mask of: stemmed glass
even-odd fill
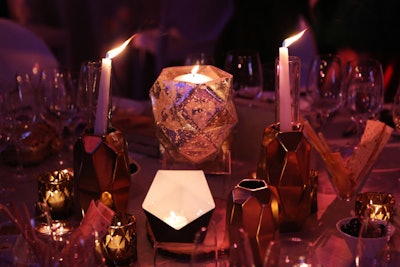
[[[56,68],[46,68],[42,70],[41,86],[43,91],[42,97],[44,106],[44,116],[49,123],[53,125],[62,139],[63,145],[61,150],[59,153],[59,164],[63,166],[67,162],[72,160],[72,152],[70,146],[72,142],[71,138],[75,130],[72,126],[80,116],[77,98],[77,87],[74,83],[72,78],[71,73],[68,69],[55,67]],[[69,154],[64,154],[66,152]]]
[[[321,266],[318,262],[316,258],[314,248],[312,244],[300,238],[296,237],[289,237],[274,241],[270,241],[267,250],[264,260],[263,267],[282,267],[286,266],[290,267],[295,266],[307,266],[311,267],[316,266]]]
[[[342,106],[343,88],[342,84],[343,76],[341,62],[340,58],[332,54],[323,54],[314,58],[311,62],[306,83],[307,87],[307,98],[311,104],[311,108],[317,112],[317,122],[321,129],[323,128],[327,122]]]
[[[368,119],[376,119],[383,106],[384,96],[383,73],[381,63],[375,59],[369,58],[361,58],[354,61],[349,62],[347,71],[346,82],[347,106],[352,116],[352,120],[356,123],[357,127],[358,136],[361,137]]]
[[[101,61],[88,61],[82,63],[79,75],[78,84],[78,104],[81,108],[81,111],[85,119],[88,129],[94,126],[95,117],[100,79],[101,65]]]
[[[400,86],[399,86],[393,100],[392,109],[392,116],[395,128],[395,129],[398,133],[400,130]]]
[[[207,53],[201,52],[199,53],[191,53],[186,55],[185,58],[184,65],[215,65],[215,61],[212,55]]]
[[[235,96],[242,98],[250,99],[254,99],[262,92],[263,84],[263,75],[261,62],[260,57],[258,51],[246,49],[234,49],[236,50],[231,50],[227,53],[224,66],[224,70],[233,75],[233,89],[235,92]]]
[[[31,86],[30,76],[26,74],[26,75],[17,74],[16,79],[16,87],[7,88],[2,92],[1,99],[1,121],[0,119],[2,133],[9,142],[9,144],[15,149],[15,156],[16,170],[13,182],[23,182],[27,176],[24,170],[23,162],[21,153],[24,147],[24,140],[30,136],[34,128],[40,117],[40,108],[37,96],[38,96],[38,91]]]

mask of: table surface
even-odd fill
[[[298,236],[316,244],[316,254],[324,267],[336,266],[351,266],[352,260],[350,252],[334,226],[340,218],[351,216],[354,208],[354,201],[348,202],[337,200],[329,181],[323,165],[317,155],[315,156],[312,164],[319,172],[318,211],[310,215],[300,232],[280,233],[280,237],[291,236]],[[230,191],[241,179],[249,177],[256,167],[256,162],[262,135],[262,129],[269,123],[273,122],[273,104],[253,105],[246,103],[240,103],[237,107],[241,125],[247,126],[243,131],[252,136],[246,136],[243,132],[235,133],[236,137],[245,138],[249,148],[253,149],[251,157],[248,151],[244,152],[234,151],[234,149],[244,149],[232,147],[232,172],[228,175],[206,175],[208,184],[216,203],[217,224],[224,220],[225,206],[225,201]],[[137,239],[138,261],[132,266],[150,266],[154,264],[154,251],[151,243],[148,238],[146,227],[146,217],[142,209],[142,204],[156,173],[161,167],[161,159],[130,151],[129,156],[140,165],[140,171],[132,176],[131,186],[128,204],[128,211],[137,217]],[[400,199],[399,181],[400,175],[400,160],[397,156],[400,151],[400,137],[394,134],[384,149],[362,191],[382,191],[392,193],[396,200]],[[38,166],[25,168],[31,178],[29,182],[23,183],[18,183],[13,191],[7,194],[3,191],[0,202],[23,201],[29,204],[33,208],[33,204],[37,199],[37,176],[54,168],[55,160],[53,156]],[[173,257],[157,254],[157,266],[188,266],[189,262],[179,257]],[[337,120],[331,121],[326,132],[331,133],[334,128],[340,142],[344,140],[340,136],[341,131],[349,123],[340,116]],[[0,181],[5,181],[10,178],[13,168],[1,162],[0,171]],[[218,243],[222,243],[224,235],[223,229],[218,228]],[[254,126],[252,134],[248,133],[250,123]],[[250,113],[259,114],[259,117],[246,116]],[[3,225],[7,223],[5,218],[0,216]],[[397,238],[392,241],[396,242]]]

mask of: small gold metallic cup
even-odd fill
[[[102,252],[107,262],[108,266],[128,266],[132,263],[137,261],[137,248],[136,225],[136,219],[133,215],[126,213],[116,213],[108,230],[102,241]]]
[[[38,197],[40,203],[45,204],[45,206],[43,206],[41,211],[43,212],[46,205],[50,213],[52,219],[55,220],[67,219],[71,216],[73,212],[74,198],[74,186],[73,177],[74,177],[72,169],[63,169],[49,172],[43,174],[38,177]]]
[[[364,192],[358,194],[355,199],[355,214],[360,217],[364,217],[366,216],[372,219],[376,219],[380,220],[391,221],[394,215],[395,211],[395,200],[392,194],[383,192]]]

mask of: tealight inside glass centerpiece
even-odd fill
[[[150,94],[153,112],[156,124],[158,138],[162,147],[164,169],[200,169],[208,173],[230,173],[230,155],[229,136],[238,119],[233,99],[232,82],[232,75],[211,65],[200,65],[196,66],[183,66],[164,68],[151,89]]]

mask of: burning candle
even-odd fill
[[[102,63],[100,79],[99,90],[94,128],[94,134],[98,135],[102,135],[107,134],[109,113],[110,99],[110,89],[111,79],[112,59],[123,51],[129,43],[136,35],[132,35],[129,39],[125,41],[122,45],[107,52],[106,57],[102,59]]]
[[[172,227],[177,230],[179,230],[185,226],[186,224],[187,226],[188,221],[186,217],[182,215],[177,215],[174,211],[170,211],[170,212],[169,216],[164,217],[163,220],[166,223]]]
[[[196,83],[194,84],[202,84],[212,80],[212,78],[208,76],[202,74],[198,74],[197,72],[199,68],[199,65],[197,65],[192,69],[191,73],[178,76],[173,79],[177,81]]]
[[[46,194],[45,198],[47,202],[51,207],[52,209],[57,210],[62,210],[64,206],[65,200],[65,194],[61,191],[57,189],[53,191],[47,191]]]
[[[388,221],[392,220],[395,209],[395,200],[393,196],[389,193],[379,192],[364,192],[360,193],[356,196],[355,203],[355,214],[360,217],[364,217],[366,216],[372,219],[384,220]]]
[[[288,48],[292,43],[300,38],[306,30],[303,31],[294,36],[291,37],[284,40],[282,45],[279,49],[279,109],[280,131],[282,132],[291,130],[291,124],[292,120],[291,111],[291,97],[290,88],[289,55]]]

